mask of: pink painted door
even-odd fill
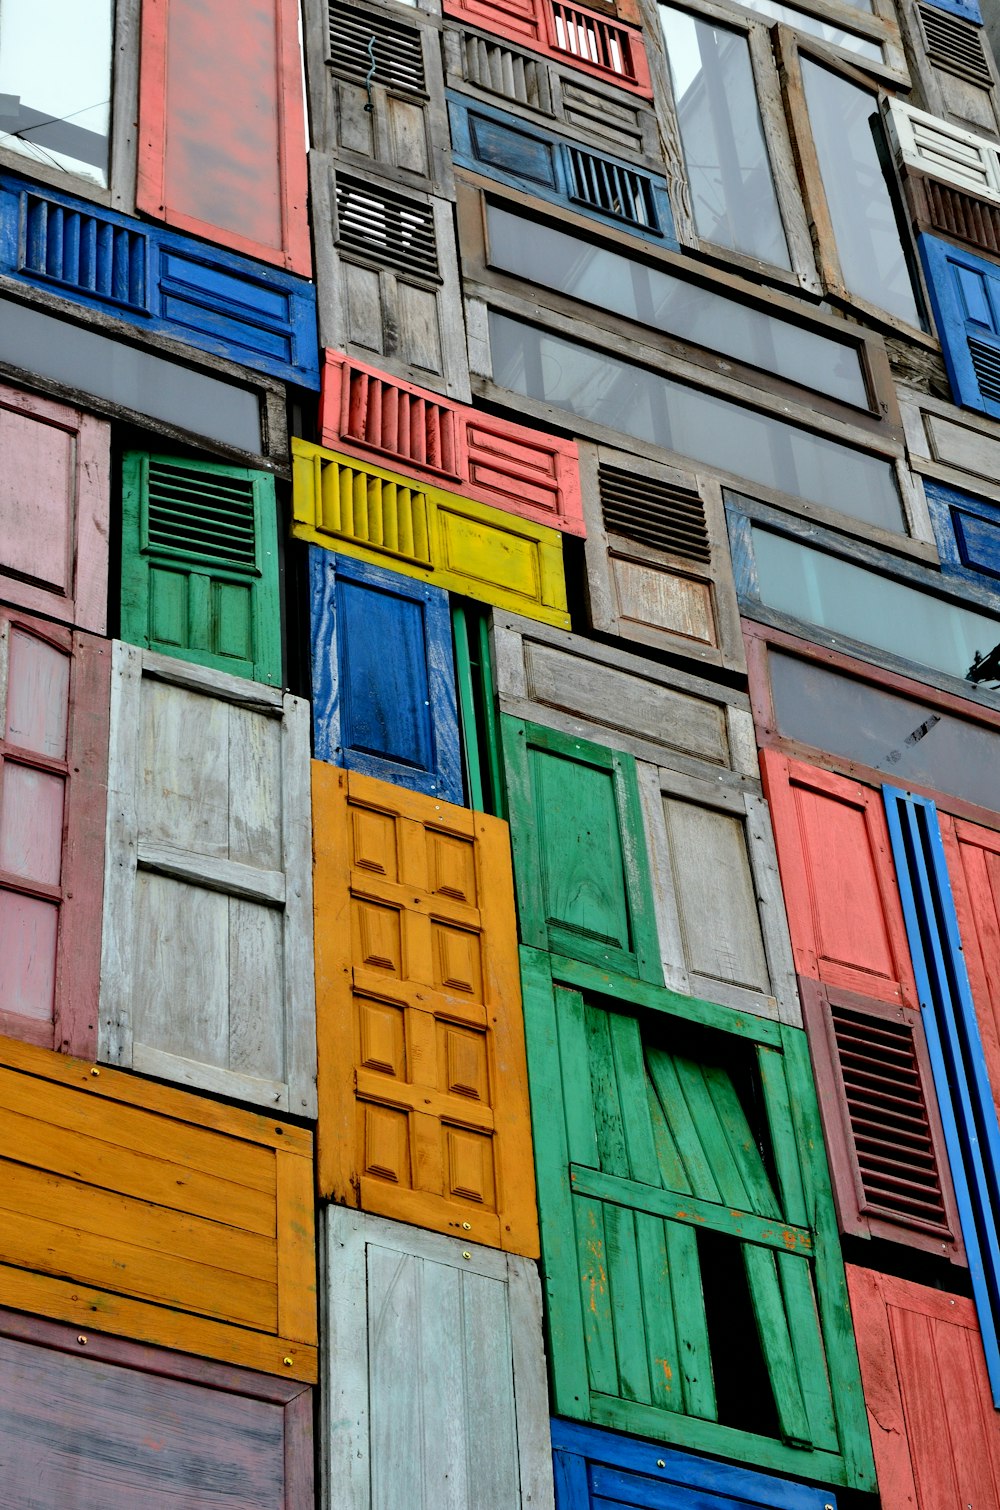
[[[0,384],[0,595],[5,601],[96,633],[105,632],[108,587],[109,425],[67,406]]]
[[[995,1102],[1000,1109],[1000,833],[938,812],[966,963]]]
[[[0,610],[0,1032],[90,1058],[96,1055],[110,682],[110,642]]]

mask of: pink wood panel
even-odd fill
[[[311,1389],[301,1384],[134,1344],[0,1310],[0,1461],[4,1464],[2,1497],[4,1505],[58,1507],[62,1510],[242,1510],[314,1510]]]
[[[444,13],[550,56],[637,94],[652,97],[649,69],[640,30],[621,26],[608,15],[576,4],[570,0],[443,0]],[[638,21],[637,7],[629,0],[615,8],[621,20]]]
[[[109,425],[73,409],[0,384],[0,595],[4,600],[98,633],[105,632],[108,582],[108,540],[110,488]]]
[[[310,277],[312,264],[307,217],[306,147],[297,0],[242,0],[235,22],[233,7],[224,0],[144,0],[140,76],[140,127],[137,202],[139,210],[212,241]]]
[[[939,818],[967,968],[995,1102],[1000,1109],[1000,833],[939,813]]]
[[[110,682],[110,642],[0,609],[0,687],[6,690],[0,746],[0,1031],[86,1057],[95,1057],[100,961]]]
[[[994,1411],[973,1301],[899,1279],[848,1266],[847,1277],[883,1510],[994,1510],[1000,1503],[1000,1415]]]
[[[772,749],[761,753],[762,780],[770,806],[796,967],[798,973],[878,999],[916,1007],[918,1001],[880,792],[789,758]]]
[[[324,351],[320,416],[322,445],[367,459],[374,454],[407,472],[450,487],[470,497],[571,534],[585,534],[577,445],[572,441],[487,414],[449,400],[334,351]]]

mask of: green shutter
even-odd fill
[[[662,975],[647,853],[634,758],[519,719],[501,715],[502,742],[513,845],[521,937],[528,945],[660,984]]]
[[[498,716],[495,697],[489,636],[490,610],[471,600],[452,596],[451,612],[465,781],[469,807],[506,819],[506,811]]]
[[[267,473],[210,462],[132,452],[123,457],[122,639],[136,644],[271,685],[281,683],[281,647],[276,504],[273,478]]]
[[[524,948],[522,977],[555,1411],[562,1415],[838,1485],[874,1490],[874,1473],[834,1213],[803,1033]]]

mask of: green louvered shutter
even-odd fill
[[[261,471],[133,451],[123,458],[122,638],[126,641],[268,684],[281,683],[281,647],[276,504],[273,477]]]

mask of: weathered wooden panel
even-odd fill
[[[409,577],[312,546],[309,551],[314,753],[320,759],[458,804],[463,801],[462,762],[459,740],[455,671],[448,594]]]
[[[333,1207],[326,1212],[323,1284],[327,1326],[323,1357],[325,1413],[324,1510],[399,1510],[420,1505],[448,1510],[553,1510],[552,1471],[538,1278],[532,1263],[471,1243]]]
[[[0,1104],[3,1108],[0,1246],[0,1305],[99,1330],[292,1379],[316,1378],[315,1253],[312,1194],[312,1135],[307,1130],[38,1048],[0,1038]]]
[[[236,28],[228,4],[213,0],[146,0],[142,14],[137,201],[140,212],[210,240],[310,277],[312,268],[307,210],[306,143],[296,0],[244,0]]]
[[[101,635],[106,628],[110,486],[109,426],[72,408],[0,385],[0,590],[7,601]]]
[[[312,965],[308,706],[275,690],[116,642],[114,656],[99,1053],[102,1060],[239,1099],[311,1116],[316,1108]]]
[[[93,1332],[6,1311],[0,1313],[0,1457],[4,1465],[4,1496],[9,1507],[71,1506],[78,1510],[177,1510],[218,1510],[232,1499],[235,1484],[245,1510],[313,1510],[312,1390],[303,1384],[109,1338]]]
[[[296,439],[292,441],[293,469],[293,535],[480,600],[569,628],[561,538],[557,531],[480,503]]]
[[[365,458],[375,453],[409,473],[446,485],[457,485],[465,496],[573,534],[584,534],[577,447],[574,442],[461,406],[330,350],[325,351],[320,416],[322,444]]]
[[[883,1510],[950,1510],[964,1506],[991,1506],[1000,1502],[1000,1418],[993,1406],[974,1309],[970,1300],[894,1277],[848,1266],[847,1275]]]
[[[996,377],[1000,351],[1000,270],[996,263],[926,233],[918,238],[918,245],[952,393],[958,404],[1000,418],[1000,380]]]
[[[530,47],[551,57],[573,60],[573,66],[648,98],[653,94],[641,31],[617,24],[604,15],[561,0],[444,0],[443,13]]]
[[[917,997],[886,825],[879,792],[786,757],[771,749],[761,752],[762,777],[771,812],[796,968],[800,974],[877,999],[916,1007]]]
[[[522,941],[535,947],[649,981],[662,981],[653,899],[634,757],[507,715],[500,716]]]
[[[539,1252],[508,835],[504,822],[314,761],[313,766],[318,1034],[320,1049],[319,1187],[322,1194],[375,1212],[534,1257]]]
[[[846,1291],[805,1037],[800,1031],[524,948],[522,975],[555,1409],[569,1417],[834,1484],[875,1488],[856,1355],[845,1321]]]
[[[111,658],[108,641],[0,609],[0,1031],[39,1045],[89,1057],[96,1057],[108,734]]]
[[[962,191],[984,199],[1000,202],[1000,151],[995,144],[984,138],[956,127],[899,99],[890,99],[887,117],[890,137],[894,144],[897,162],[906,168],[929,174]]]
[[[965,576],[981,584],[985,576],[995,586],[1000,580],[1000,506],[957,489],[928,480],[925,484],[925,491],[941,557],[942,570]]]
[[[1000,500],[1000,485],[995,481],[1000,474],[1000,425],[921,392],[912,390],[901,393],[901,408],[912,465],[921,472]]]
[[[1000,833],[938,813],[965,959],[995,1102],[1000,1108]]]

